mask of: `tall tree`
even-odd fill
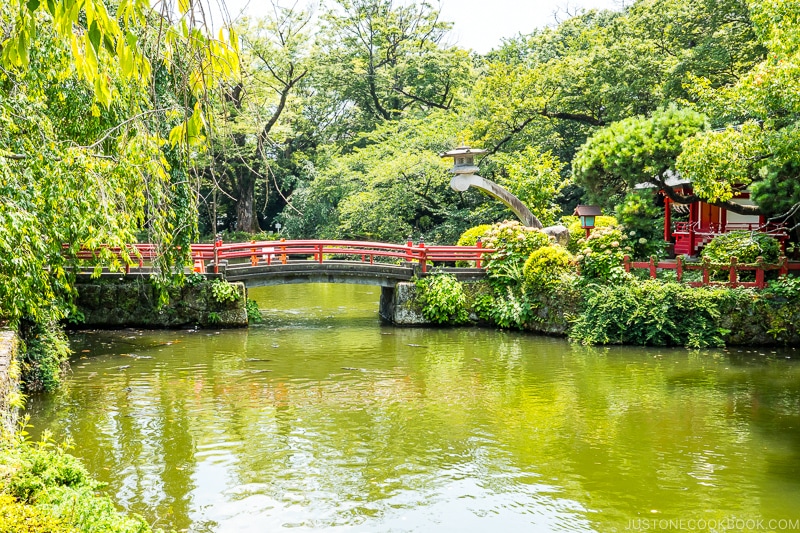
[[[395,4],[392,0],[336,0],[324,14],[319,46],[321,64],[317,82],[321,90],[332,93],[336,99],[352,107],[358,129],[369,129],[381,121],[397,119],[410,110],[449,109],[468,80],[470,64],[467,52],[445,44],[444,38],[451,25],[439,20],[439,10],[427,2]]]
[[[286,8],[273,1],[271,15],[255,22],[248,21],[241,30],[243,71],[241,80],[226,89],[208,165],[204,172],[233,205],[232,222],[236,230],[253,233],[260,230],[255,200],[257,184],[263,183],[267,201],[271,189],[270,176],[275,155],[291,136],[290,132],[278,131],[291,105],[291,101],[311,68],[309,57],[311,13],[293,6]],[[212,188],[207,194],[214,195],[217,188]]]

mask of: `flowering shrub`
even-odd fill
[[[589,237],[578,241],[580,252],[576,257],[580,270],[582,278],[587,280],[618,281],[625,279],[626,275],[622,262],[625,254],[632,252],[627,236],[618,229],[607,227],[594,229]]]
[[[523,226],[519,221],[506,221],[493,225],[485,234],[484,246],[497,251],[490,255],[486,267],[489,277],[504,284],[512,284],[521,281],[524,263],[532,252],[551,243],[550,237],[538,229]]]
[[[557,245],[552,245],[540,248],[532,252],[525,264],[523,272],[525,284],[529,287],[535,290],[540,290],[549,288],[557,284],[563,278],[574,270],[572,263],[572,259],[568,251],[562,247]]]
[[[564,226],[568,228],[570,237],[570,242],[567,248],[571,253],[576,254],[580,251],[578,241],[585,238],[585,230],[581,226],[578,216],[564,216],[561,221]],[[612,216],[597,216],[595,219],[595,229],[618,226],[618,222],[616,218]]]

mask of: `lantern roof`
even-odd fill
[[[446,152],[440,154],[440,157],[451,157],[455,158],[456,157],[466,155],[482,155],[488,152],[484,149],[477,149],[471,148],[467,146],[462,146]]]
[[[600,206],[588,205],[578,205],[575,209],[573,214],[580,217],[591,216],[599,216],[602,214]]]

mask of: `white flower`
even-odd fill
[[[629,232],[630,237],[631,236],[635,236],[636,233],[635,230],[633,230]]]
[[[647,239],[643,237],[638,240],[639,244],[645,244],[647,243]]]

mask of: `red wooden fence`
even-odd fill
[[[715,264],[707,261],[699,262],[686,262],[681,255],[674,260],[664,261],[658,261],[652,256],[648,262],[633,262],[626,254],[622,262],[627,273],[634,269],[647,269],[651,279],[656,279],[659,269],[676,271],[677,281],[681,282],[686,271],[702,271],[702,281],[687,282],[688,285],[695,286],[718,285],[732,287],[753,287],[763,289],[766,285],[765,272],[776,270],[781,274],[786,274],[791,270],[800,270],[800,263],[790,263],[786,257],[781,257],[778,263],[774,264],[765,263],[762,257],[758,257],[754,264],[739,263],[736,257],[732,257],[729,264]],[[728,279],[723,282],[710,280],[710,272],[727,271]],[[755,271],[755,281],[742,282],[739,273],[744,271]]]

